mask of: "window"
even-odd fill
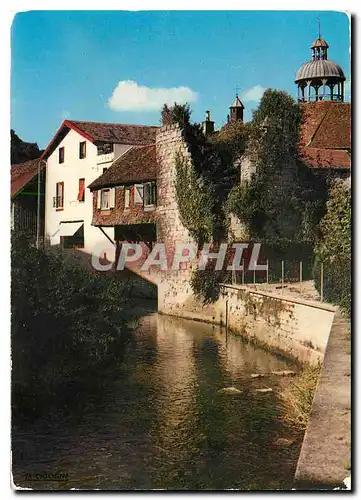
[[[134,186],[134,201],[135,205],[139,205],[139,204],[143,205],[144,190],[142,184],[140,184]]]
[[[144,184],[143,193],[144,191],[144,206],[152,206],[156,204],[156,186],[155,182],[149,182]]]
[[[58,151],[59,153],[59,164],[60,164],[64,163],[65,155],[65,149],[64,147],[60,147]]]
[[[112,153],[114,149],[113,146],[114,146],[113,143],[98,143],[97,146],[97,154],[100,155]]]
[[[108,167],[104,167],[102,171],[102,173],[105,173],[107,171]]]
[[[55,207],[57,209],[63,209],[64,203],[64,182],[60,182],[56,183],[56,195],[53,199],[53,207]]]
[[[79,143],[79,159],[84,159],[86,156],[86,141],[84,141]]]
[[[109,202],[109,194],[110,190],[108,189],[104,189],[106,190],[101,190],[100,195],[101,195],[100,198],[101,199],[100,203],[100,207],[102,210],[111,208],[110,207]]]
[[[128,188],[125,188],[125,199],[124,204],[125,208],[129,208],[130,206],[130,193],[131,195],[130,187],[126,187]]]
[[[97,206],[97,208],[103,210],[107,210],[111,209],[115,207],[115,190],[113,187],[112,189],[108,188],[109,189],[103,189],[100,191],[98,191]]]
[[[77,200],[80,202],[84,202],[85,200],[85,178],[81,178],[80,180],[79,178],[79,188]]]

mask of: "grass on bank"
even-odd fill
[[[281,393],[281,408],[283,419],[293,426],[299,429],[305,430],[307,426],[311,411],[315,391],[318,381],[321,369],[321,365],[313,366],[307,365],[302,372],[292,380],[291,384]]]

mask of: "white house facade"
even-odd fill
[[[87,186],[104,172],[112,163],[116,159],[134,145],[148,144],[155,142],[155,134],[157,127],[70,121],[65,120],[43,155],[43,159],[46,160],[45,219],[45,238],[51,246],[57,245],[66,248],[76,248],[90,255],[101,245],[107,246],[114,241],[114,229],[110,227],[96,227],[91,225],[93,213],[93,196]],[[109,209],[114,200],[110,195],[109,200]]]

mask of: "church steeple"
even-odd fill
[[[243,114],[244,106],[240,99],[238,95],[238,93],[237,92],[235,98],[230,108],[230,114],[229,121],[232,122],[239,120],[243,121]]]

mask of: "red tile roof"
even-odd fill
[[[44,152],[41,158],[47,158],[71,129],[76,131],[82,136],[92,142],[104,142],[126,144],[137,146],[151,144],[155,144],[156,132],[159,127],[155,126],[109,123],[67,120],[64,121],[60,127]]]
[[[137,147],[133,147],[126,152],[113,162],[110,168],[106,170],[103,174],[92,182],[88,187],[92,190],[98,189],[104,187],[116,186],[134,182],[141,182],[145,181],[156,180],[157,165],[156,156],[156,147],[154,143],[153,145]]]
[[[147,145],[155,142],[156,132],[159,127],[155,126],[135,125],[112,123],[105,123],[81,121],[67,120],[66,123],[72,125],[90,137],[94,142],[101,141],[115,143],[134,145]]]
[[[300,149],[300,158],[311,168],[350,168],[351,159],[351,155],[346,150],[338,149],[312,148],[307,147]]]
[[[11,170],[11,197],[13,197],[21,190],[37,175],[38,171],[38,167],[39,159],[31,160],[23,163],[12,165]]]
[[[307,103],[302,106],[303,116],[303,121],[301,129],[300,151],[301,157],[310,168],[350,168],[351,160],[351,107],[350,103],[344,103],[320,101],[313,103]]]

